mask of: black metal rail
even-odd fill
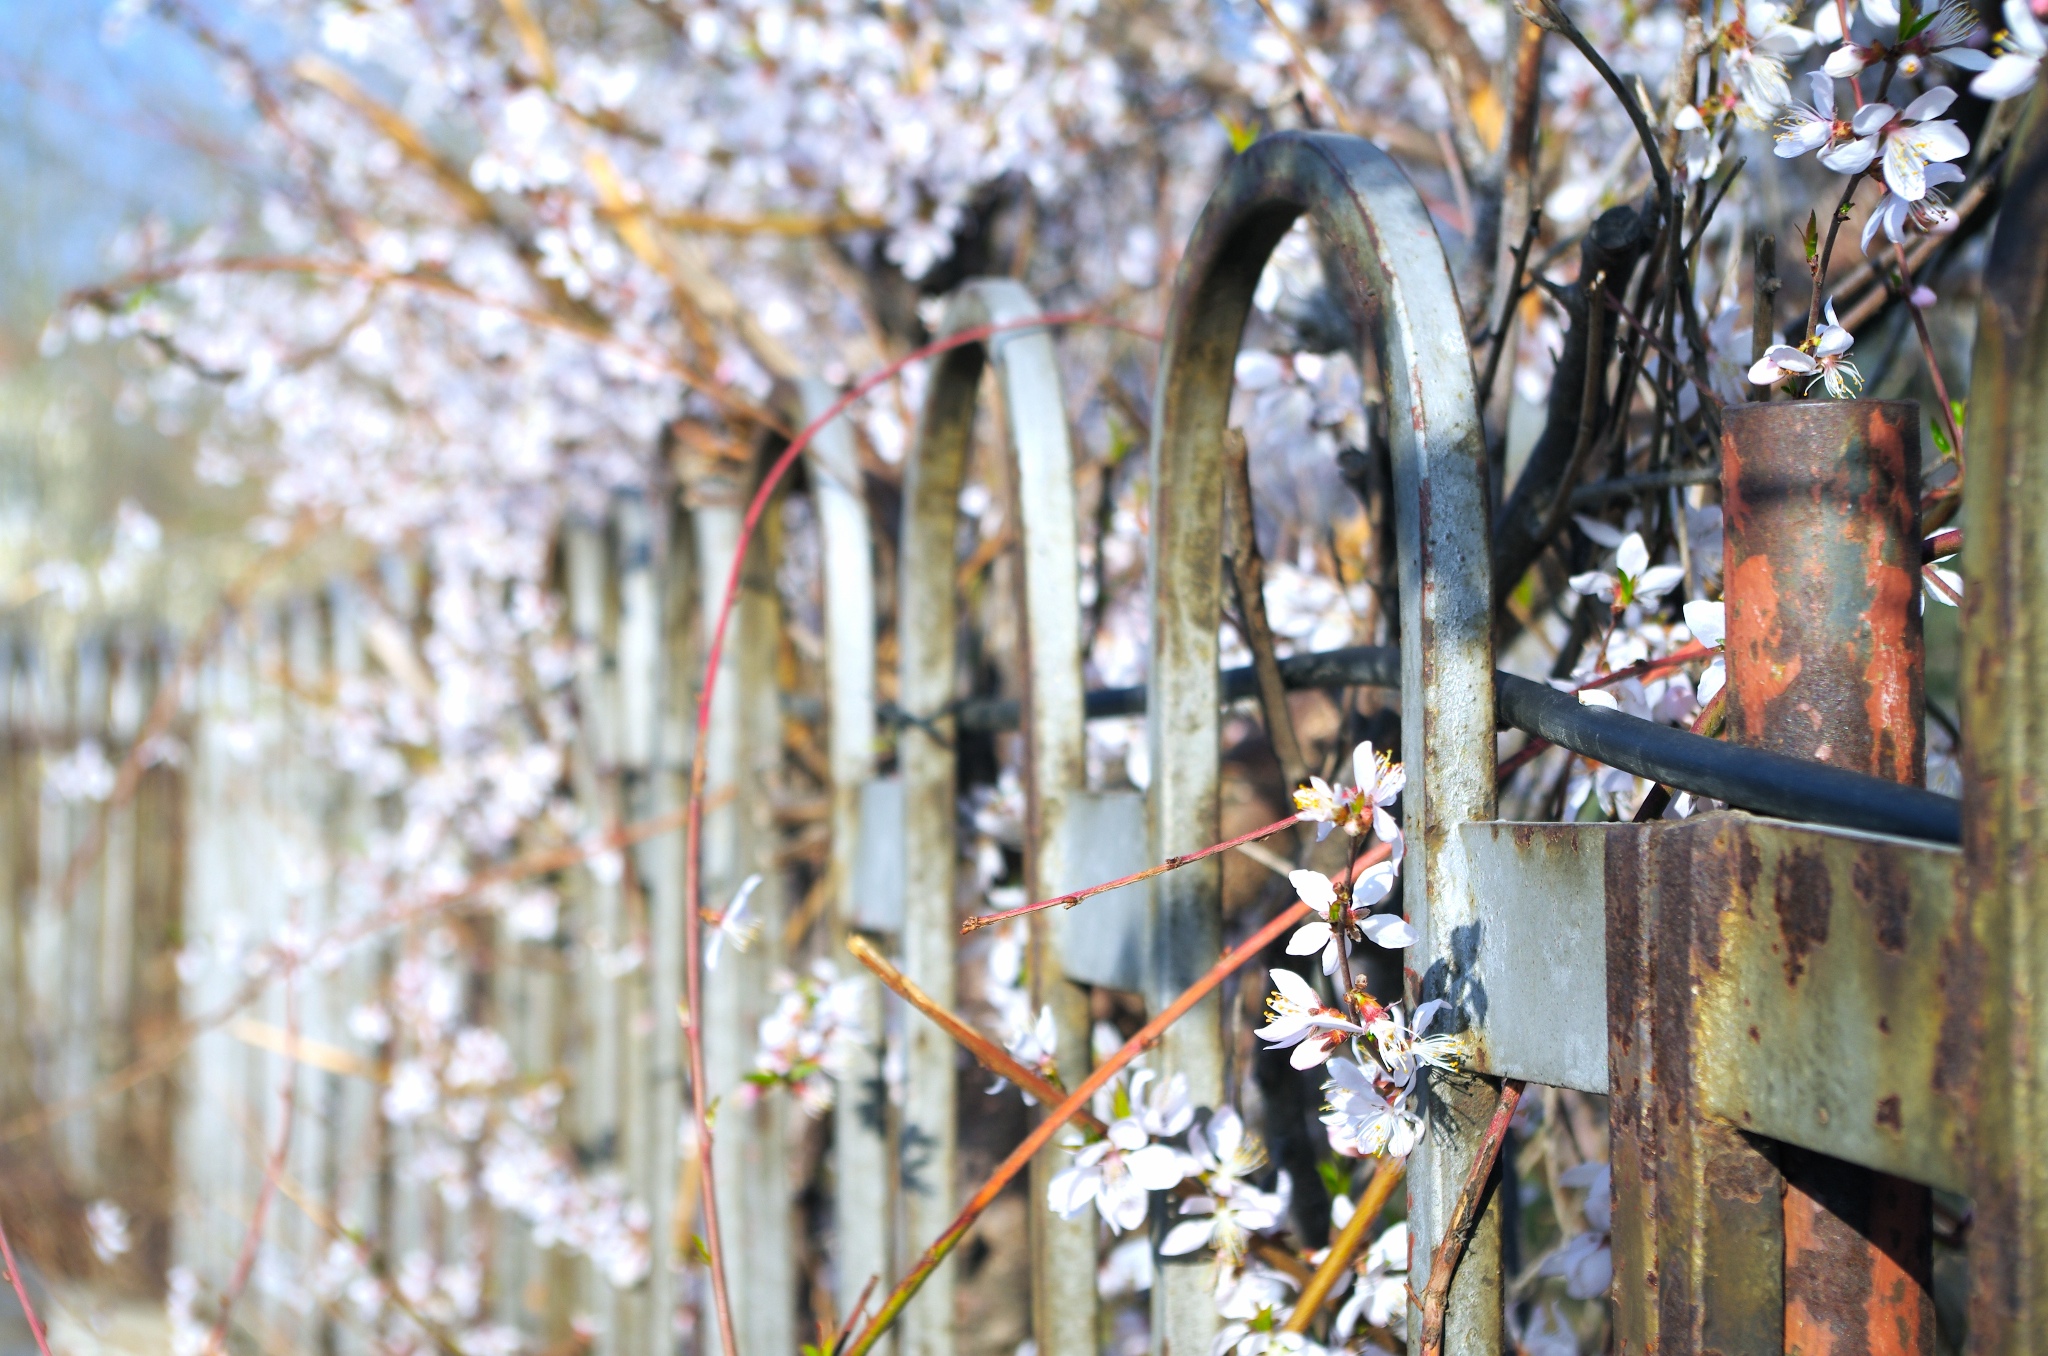
[[[1960,802],[1946,796],[1819,763],[1735,745],[1578,702],[1575,696],[1516,675],[1496,672],[1496,705],[1500,723],[1609,765],[1686,792],[1773,817],[1950,844],[1961,842]],[[1285,686],[1296,690],[1353,686],[1392,688],[1400,686],[1399,650],[1388,647],[1353,647],[1279,660]],[[1012,699],[972,699],[955,711],[960,729],[993,732],[1018,728],[1021,707]],[[1084,701],[1089,719],[1142,714],[1147,706],[1145,687],[1089,690]],[[1246,666],[1222,672],[1223,699],[1231,702],[1256,695],[1253,670]]]

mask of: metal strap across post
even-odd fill
[[[1220,627],[1222,454],[1236,350],[1266,258],[1298,217],[1308,214],[1343,274],[1335,280],[1364,321],[1385,384],[1392,453],[1401,610],[1407,902],[1420,939],[1410,953],[1409,999],[1447,998],[1472,1020],[1465,980],[1475,898],[1458,825],[1494,816],[1495,717],[1485,453],[1470,356],[1446,259],[1424,204],[1395,162],[1368,142],[1329,133],[1287,133],[1263,139],[1238,157],[1205,209],[1181,263],[1161,364],[1152,447],[1151,666],[1148,703],[1152,853],[1156,859],[1203,847],[1219,837]],[[1484,1082],[1433,1088],[1428,1132],[1410,1160],[1409,1183],[1417,1289],[1493,1102]],[[1217,959],[1221,945],[1220,868],[1211,860],[1162,878],[1155,893],[1147,999],[1156,1008],[1193,982]],[[1489,1356],[1501,1350],[1498,1210],[1488,1209],[1456,1278],[1445,1350]],[[1163,1267],[1154,1288],[1154,1350],[1207,1351],[1219,1321],[1201,1268]],[[1166,1035],[1164,1071],[1186,1073],[1196,1102],[1219,1106],[1224,1095],[1221,1004],[1212,997]]]
[[[946,353],[933,372],[905,482],[899,601],[900,704],[913,713],[948,711],[956,694],[959,497],[968,462],[981,372],[994,362],[1017,480],[1026,672],[1027,888],[1035,897],[1064,887],[1066,818],[1083,778],[1083,699],[1072,457],[1051,335],[1044,329],[1016,328]],[[955,751],[925,728],[911,724],[898,745],[904,808],[904,969],[940,1004],[952,1008],[959,925],[954,911],[957,844]],[[915,1019],[908,1028],[909,1076],[903,1140],[918,1144],[916,1180],[904,1183],[908,1234],[920,1243],[939,1235],[955,1214],[955,1051],[947,1035]],[[1095,1224],[1092,1217],[1045,1220],[1034,1236],[1034,1331],[1043,1356],[1092,1356],[1096,1349]],[[1076,1081],[1088,1070],[1088,1003],[1083,989],[1064,980],[1055,921],[1040,915],[1032,930],[1034,998],[1054,1009],[1061,1074]],[[940,334],[1031,319],[1041,311],[1023,286],[1006,279],[982,279],[957,288],[947,303]],[[907,1308],[903,1326],[904,1356],[949,1356],[954,1346],[950,1269],[942,1266]],[[1042,1213],[1047,1173],[1060,1165],[1060,1151],[1049,1148],[1033,1172],[1034,1217]],[[942,733],[955,727],[951,715],[933,723]]]

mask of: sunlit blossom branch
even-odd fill
[[[4,1258],[9,1281],[20,1304],[40,1356],[51,1356],[44,1325],[37,1314],[28,1294],[3,1223],[0,1223],[0,1258]]]
[[[1192,852],[1171,857],[1156,865],[1117,879],[998,912],[974,916],[962,921],[962,935],[1014,918],[1055,907],[1071,907],[1090,897],[1149,879],[1210,856],[1225,852],[1276,834],[1299,822],[1301,817],[1297,813],[1228,840]]]
[[[1923,307],[1919,300],[1911,266],[1903,246],[1894,241],[1893,250],[1900,273],[1899,288],[1914,324],[1942,419],[1958,469],[1963,467],[1963,445],[1962,434],[1935,349],[1925,319]]]
[[[1075,311],[989,324],[954,333],[901,357],[861,380],[794,436],[762,478],[742,519],[706,655],[697,703],[695,748],[709,747],[711,718],[726,637],[741,589],[746,556],[776,488],[818,433],[868,394],[892,380],[913,363],[1005,333],[1079,324],[1103,326],[1158,337],[1132,325],[1092,311]],[[693,759],[685,809],[684,932],[685,1039],[690,1075],[692,1117],[700,1153],[708,1164],[712,1159],[712,1132],[703,1048],[701,1014],[702,832],[707,763],[701,756]],[[724,1266],[715,1177],[707,1173],[701,1198],[714,1304],[726,1356],[738,1356]]]
[[[1009,1052],[935,1001],[883,956],[867,939],[857,934],[848,939],[847,948],[879,981],[942,1029],[989,1070],[1013,1082],[1032,1097],[1049,1106],[1058,1104],[1066,1095],[1063,1089],[1015,1058]],[[1106,1133],[1107,1125],[1085,1109],[1071,1118],[1095,1134]]]
[[[137,271],[70,294],[66,304],[89,302],[112,313],[120,310],[119,294],[206,273],[242,275],[299,275],[348,279],[380,286],[415,289],[461,301],[480,309],[501,312],[530,325],[568,335],[600,347],[613,348],[674,379],[740,417],[778,433],[788,433],[787,426],[772,411],[734,393],[728,386],[704,378],[669,352],[631,342],[595,324],[509,300],[483,296],[446,277],[430,273],[394,271],[345,260],[329,260],[298,256],[236,256],[214,259],[193,260]]]
[[[1430,1265],[1430,1274],[1421,1303],[1422,1316],[1421,1349],[1423,1356],[1442,1356],[1445,1315],[1453,1276],[1478,1221],[1480,1203],[1497,1164],[1505,1138],[1526,1084],[1521,1080],[1511,1079],[1504,1081],[1497,1105],[1472,1162]]]
[[[953,1250],[979,1216],[1050,1141],[1061,1126],[1089,1105],[1092,1097],[1133,1060],[1158,1041],[1172,1025],[1238,969],[1255,959],[1288,929],[1312,914],[1308,906],[1297,901],[1236,947],[1224,954],[1208,972],[1173,1000],[1112,1055],[1107,1058],[1067,1097],[1053,1108],[997,1168],[943,1234],[928,1247],[849,1348],[845,1356],[865,1356],[934,1271]],[[1373,851],[1385,855],[1386,845],[1378,844]]]
[[[1390,1154],[1381,1160],[1345,1226],[1331,1242],[1325,1256],[1302,1291],[1282,1332],[1304,1334],[1345,1274],[1404,1175],[1406,1160]]]

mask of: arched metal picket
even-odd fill
[[[957,691],[957,528],[982,369],[991,361],[1001,386],[1008,443],[1015,458],[1026,655],[1027,878],[1034,895],[1065,887],[1066,815],[1083,779],[1083,706],[1072,458],[1051,336],[1045,331],[1019,327],[947,353],[933,373],[906,475],[898,618],[902,707],[917,714],[949,710]],[[908,976],[943,1006],[952,1007],[958,935],[954,888],[957,857],[955,751],[938,736],[953,727],[951,716],[905,730],[898,750],[904,788],[904,957]],[[955,1055],[949,1038],[927,1023],[908,1027],[909,1075],[903,1137],[929,1147],[918,1183],[906,1186],[906,1221],[914,1249],[943,1230],[955,1213]],[[1048,1356],[1085,1356],[1095,1350],[1095,1223],[1046,1220],[1034,1269],[1038,1349]],[[1032,931],[1036,998],[1054,1008],[1060,1069],[1072,1079],[1089,1067],[1086,994],[1063,978],[1057,930],[1042,918]],[[985,278],[961,286],[947,302],[941,334],[1028,320],[1040,312],[1027,292],[1013,281]],[[951,1356],[953,1290],[942,1270],[905,1311],[906,1356]],[[1057,1151],[1049,1151],[1034,1174],[1034,1206],[1044,1199],[1044,1178]]]

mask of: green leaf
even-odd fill
[[[712,1260],[708,1249],[701,1235],[693,1233],[692,1238],[693,1252],[697,1261],[705,1266],[709,1266]]]
[[[1817,261],[1819,253],[1819,236],[1817,214],[1810,211],[1808,223],[1802,228],[1802,238],[1806,261],[1810,267]]]
[[[1219,111],[1214,116],[1226,132],[1234,154],[1241,154],[1258,140],[1258,131],[1254,122],[1239,123],[1227,113]]]
[[[1930,426],[1932,439],[1937,449],[1944,458],[1952,455],[1953,450],[1941,420],[1930,420]]]
[[[1317,1163],[1318,1172],[1328,1195],[1333,1198],[1349,1196],[1351,1188],[1351,1173],[1347,1163],[1334,1160],[1324,1160]]]

